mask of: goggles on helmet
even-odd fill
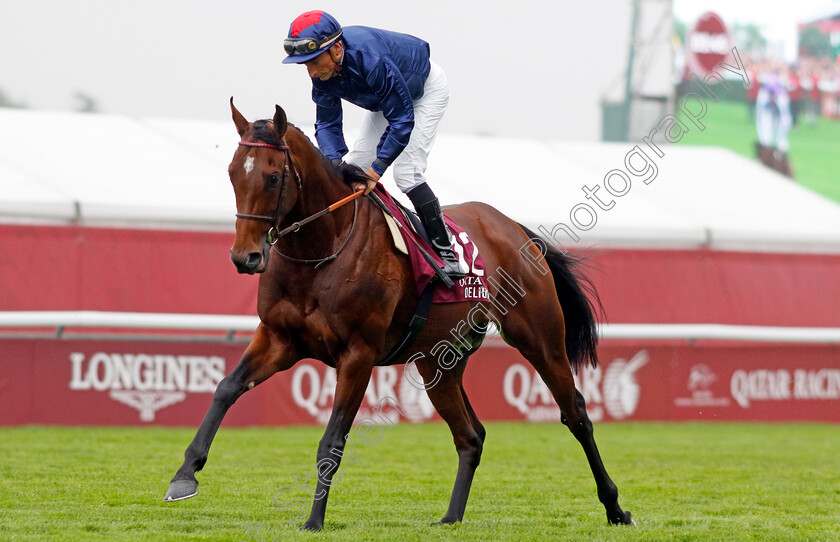
[[[340,28],[338,31],[322,39],[308,38],[309,37],[299,38],[286,38],[284,42],[284,48],[287,54],[291,56],[296,55],[309,54],[325,48],[331,45],[341,35],[342,31]]]

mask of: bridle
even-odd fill
[[[282,180],[275,207],[272,216],[241,213],[237,212],[235,216],[239,219],[246,219],[267,222],[272,225],[267,234],[267,242],[276,253],[285,259],[298,263],[316,264],[316,268],[322,264],[334,260],[347,244],[355,228],[358,208],[357,198],[365,192],[359,191],[343,199],[312,215],[294,223],[282,230],[278,231],[281,209],[281,205],[285,195],[288,176],[294,175],[299,193],[302,188],[302,180],[293,163],[289,147],[285,144],[277,145],[269,143],[240,141],[238,145],[248,147],[267,148],[283,152],[286,158]],[[354,203],[354,215],[350,231],[346,239],[335,253],[327,257],[318,259],[299,259],[281,253],[275,246],[281,237],[298,231],[300,227],[342,206],[352,200]]]
[[[280,190],[278,192],[275,208],[271,216],[242,213],[236,212],[236,218],[254,220],[266,222],[272,225],[268,235],[270,240],[277,232],[277,228],[280,219],[281,205],[285,195],[288,177],[294,174],[299,192],[302,187],[302,182],[300,176],[294,166],[290,152],[290,148],[286,145],[277,145],[261,142],[253,142],[241,141],[237,144],[241,146],[273,149],[284,153],[286,157]],[[275,237],[274,242],[268,241],[273,245],[276,241]]]

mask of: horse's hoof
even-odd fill
[[[177,480],[172,482],[164,498],[164,502],[169,502],[183,500],[195,496],[197,493],[198,482],[191,480]]]
[[[627,525],[634,526],[636,525],[635,521],[631,518],[631,514],[629,511],[625,511],[622,516],[615,518],[610,518],[609,521],[611,524],[618,525]]]
[[[319,531],[323,528],[323,524],[319,524],[314,522],[308,521],[300,528],[300,530],[305,531]]]
[[[451,525],[459,522],[459,520],[445,517],[440,520],[429,525],[433,526],[446,525]]]

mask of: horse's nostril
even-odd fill
[[[246,262],[246,266],[250,268],[256,268],[260,263],[263,255],[259,252],[253,252],[248,255]]]

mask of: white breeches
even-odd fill
[[[420,99],[413,102],[415,123],[407,146],[391,165],[391,170],[397,186],[404,193],[424,182],[428,155],[436,139],[439,124],[447,107],[449,96],[449,88],[447,79],[442,69],[431,61],[431,69],[424,86],[424,94]],[[382,112],[366,112],[358,136],[351,151],[344,158],[345,162],[356,165],[367,171],[376,157],[377,147],[388,123]]]

